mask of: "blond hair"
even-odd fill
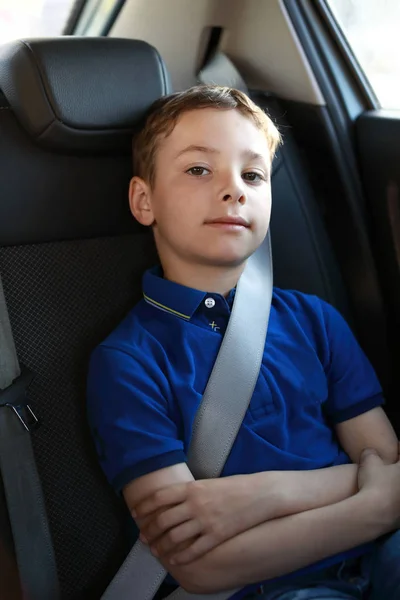
[[[172,94],[158,99],[150,108],[144,126],[133,140],[133,150],[134,174],[140,177],[153,186],[155,181],[155,160],[157,148],[161,138],[165,139],[171,134],[179,118],[188,111],[206,108],[229,109],[234,109],[253,121],[257,128],[265,134],[272,159],[281,140],[280,133],[268,115],[260,108],[244,93],[233,88],[211,85],[199,85],[182,92]]]

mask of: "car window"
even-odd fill
[[[0,0],[0,44],[19,38],[24,37],[56,36],[62,33],[75,0]]]
[[[382,107],[390,109],[400,109],[400,37],[399,33],[400,17],[400,0],[326,0],[373,89]]]

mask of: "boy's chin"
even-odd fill
[[[241,265],[246,262],[251,255],[255,252],[258,246],[256,247],[231,248],[229,249],[225,248],[218,252],[213,253],[214,255],[214,261],[222,266],[231,267],[237,267]]]
[[[216,253],[203,258],[205,264],[207,264],[210,266],[222,268],[236,268],[242,266],[246,262],[249,257],[249,253],[228,253]]]

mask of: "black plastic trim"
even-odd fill
[[[112,7],[108,9],[103,0],[85,0],[77,17],[71,24],[69,32],[73,35],[88,37],[98,36],[102,37],[106,37],[109,33],[122,9],[126,0],[114,0]],[[100,12],[99,23],[95,22]],[[103,16],[106,8],[109,11]]]
[[[372,110],[380,107],[379,101],[364,71],[350,45],[347,38],[326,0],[315,0],[315,7],[328,29],[332,39],[345,62],[353,78],[356,80],[360,90],[364,97],[366,108]]]
[[[7,99],[2,91],[0,89],[0,109],[6,109],[10,108],[10,105]]]
[[[88,31],[90,28],[95,18],[96,14],[100,7],[102,2],[102,0],[97,0],[96,4],[92,6],[91,6],[89,2],[86,3],[87,7],[90,12],[86,20],[86,22],[84,28],[81,33],[78,34],[84,36],[89,36]],[[76,27],[75,32],[76,32],[80,24],[80,20],[76,23]],[[85,16],[83,12],[82,17]]]
[[[114,24],[124,5],[126,0],[117,0],[113,8],[110,13],[108,18],[101,31],[99,35],[102,36],[107,36]]]
[[[75,0],[63,29],[62,35],[73,35],[77,25],[81,17],[87,2],[87,0]]]
[[[331,37],[315,8],[315,4],[308,0],[283,0],[289,16],[326,102],[326,106],[317,117],[316,125],[322,140],[314,140],[314,145],[326,154],[326,161],[331,163],[331,173],[326,173],[327,181],[338,191],[335,199],[330,191],[327,196],[329,203],[326,207],[329,215],[331,240],[338,257],[357,321],[356,326],[361,342],[379,374],[382,383],[386,388],[388,380],[389,348],[387,340],[387,315],[371,243],[371,224],[365,201],[355,149],[354,121],[366,110],[357,86],[353,85],[352,76],[332,43]],[[296,123],[289,117],[295,135],[303,128],[303,146],[310,148],[309,131],[305,132],[296,108],[295,113]],[[352,101],[352,113],[349,105]]]

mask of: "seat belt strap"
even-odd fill
[[[28,370],[19,366],[2,284],[0,276],[0,467],[13,537],[17,562],[23,595],[28,600],[59,600],[60,592],[55,559],[42,489],[35,461],[30,433],[37,420],[27,401],[27,389],[33,377]]]
[[[271,245],[269,231],[264,241],[248,261],[238,284],[228,326],[195,419],[193,433],[188,453],[188,466],[195,478],[212,478],[220,475],[241,425],[251,399],[258,377],[263,355],[271,305],[273,282]],[[132,549],[122,566],[102,597],[102,600],[152,600],[166,575],[165,569],[144,544],[139,540]],[[226,591],[211,595],[191,594],[180,588],[168,596],[169,600],[227,600],[238,590]]]
[[[192,438],[188,453],[188,463],[195,479],[219,477],[238,433],[254,391],[261,365],[264,350],[272,296],[272,256],[269,234],[261,246],[249,260],[238,283],[228,326],[194,422]]]
[[[21,374],[14,342],[6,304],[1,278],[0,275],[0,390],[9,387],[14,379],[15,379]]]

